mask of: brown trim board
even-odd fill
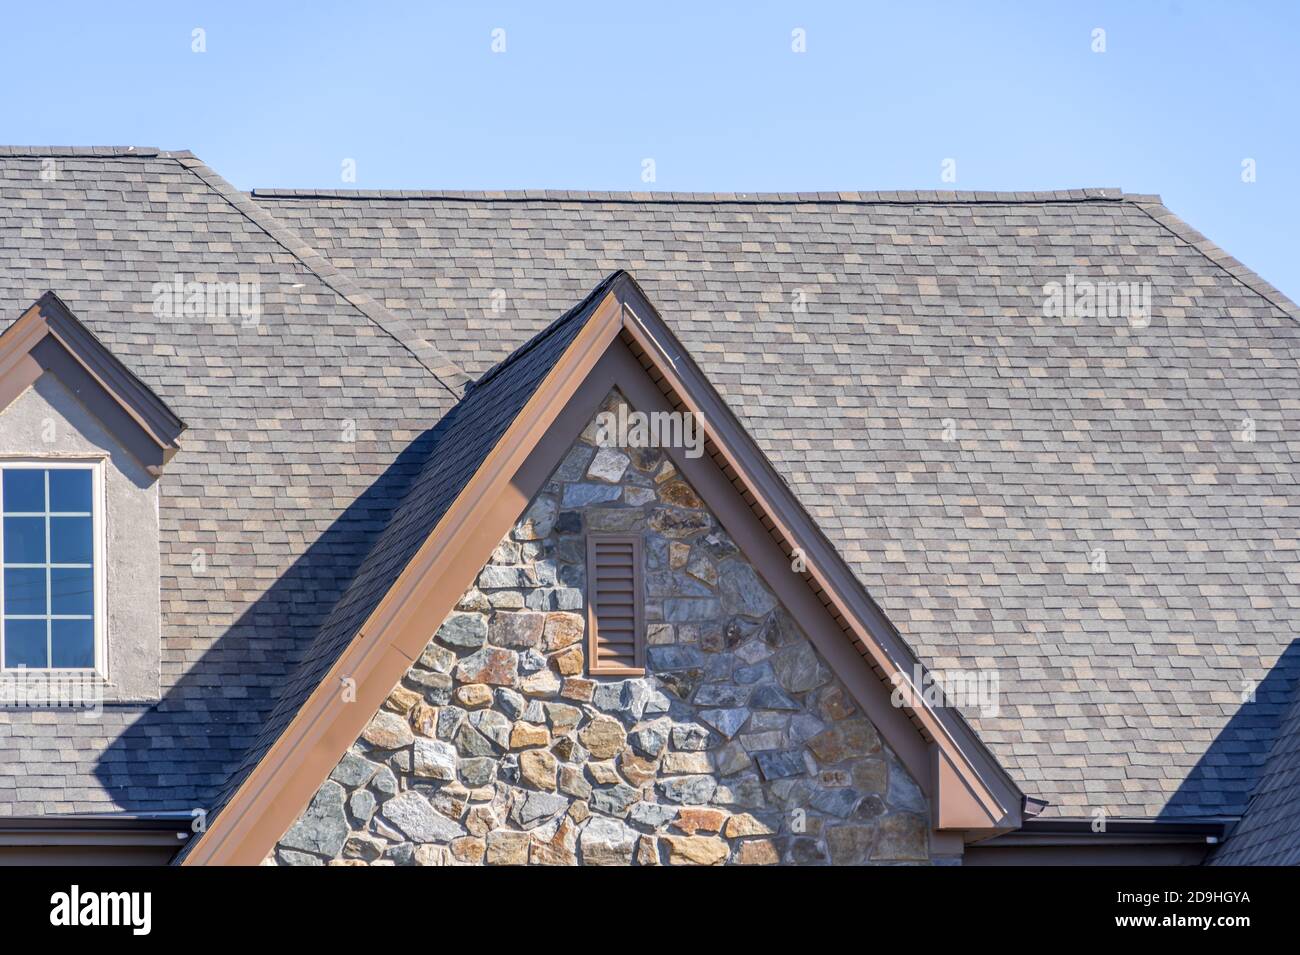
[[[151,473],[157,475],[179,448],[177,441],[186,426],[151,389],[132,374],[73,314],[56,295],[48,291],[0,335],[0,411],[48,370],[81,400]]]
[[[635,406],[651,411],[671,403],[644,364],[619,337],[645,330],[648,303],[626,276],[612,286],[587,322],[336,663],[184,860],[184,864],[257,864],[270,852],[432,636],[430,621],[442,621],[614,386],[618,386]],[[932,713],[921,722],[942,731],[927,737],[909,719],[909,712],[889,704],[889,688],[873,673],[866,653],[847,640],[829,605],[789,569],[789,561],[769,527],[753,510],[754,494],[736,494],[735,469],[709,455],[692,461],[679,452],[674,460],[861,703],[936,807],[935,828],[987,834],[1019,825],[1019,800],[991,787]],[[725,460],[731,446],[716,426],[731,416],[705,413],[705,427]],[[681,349],[664,351],[647,335],[650,346],[673,372],[681,371]],[[937,746],[945,763],[958,767],[954,774],[935,773],[931,761]],[[345,678],[355,681],[354,702],[344,702],[338,689]],[[702,404],[722,405],[708,383]],[[888,655],[873,647],[882,662],[893,665]],[[862,626],[861,639],[871,641],[871,630]],[[933,792],[936,780],[946,792]]]

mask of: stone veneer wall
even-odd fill
[[[928,813],[924,796],[837,679],[662,452],[596,448],[594,423],[583,434],[386,702],[266,861],[281,864],[862,864],[928,860]],[[644,536],[648,673],[643,679],[590,677],[585,671],[585,534],[641,532]]]

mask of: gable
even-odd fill
[[[353,862],[440,864],[860,864],[929,861],[929,805],[917,783],[696,492],[660,449],[601,439],[602,414],[627,416],[628,404],[614,391],[569,448],[433,636],[279,842],[270,861],[287,865]],[[637,598],[645,656],[637,675],[596,673],[588,615],[604,555],[598,543],[635,542]]]
[[[234,785],[214,824],[185,854],[184,862],[259,862],[325,778],[400,677],[425,650],[429,618],[442,620],[611,387],[638,390],[637,407],[666,408],[663,369],[684,370],[689,362],[627,276],[615,276],[585,308],[584,322],[540,386],[525,392],[526,401],[498,443],[376,607],[282,731]],[[835,582],[827,578],[814,594],[808,583],[831,563],[789,574],[790,561],[753,510],[757,496],[736,497],[737,484],[749,465],[723,472],[708,454],[697,463],[716,472],[708,489],[692,478],[730,533],[745,535],[744,547],[752,559],[764,553],[764,579],[786,599],[838,675],[854,681],[855,698],[929,795],[937,827],[972,834],[1017,825],[1021,796],[956,715],[913,695],[901,706],[891,706],[888,689],[872,668],[911,679],[896,661],[904,647],[894,634],[881,632],[879,613],[866,604],[831,614],[827,608],[839,600]],[[514,359],[484,377],[490,389],[508,387]],[[710,392],[707,420],[724,424],[719,398]],[[685,389],[698,398],[708,385],[695,377]],[[619,338],[620,334],[639,348],[640,361]],[[718,430],[716,453],[731,447]],[[564,319],[537,339],[548,342]],[[792,546],[802,541],[788,532],[782,539]],[[651,355],[662,364],[647,375]],[[480,382],[465,401],[473,404]],[[753,444],[744,451],[753,465]],[[536,354],[529,346],[518,357]],[[676,453],[674,462],[690,468]],[[455,448],[442,448],[453,459]]]

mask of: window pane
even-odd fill
[[[46,654],[46,621],[42,620],[37,621],[5,619],[4,624],[4,666],[8,668],[20,667],[43,668],[48,666]]]
[[[22,615],[38,614],[43,615],[47,613],[45,588],[46,584],[44,569],[8,568],[4,572],[3,580],[4,596],[4,613]]]
[[[52,625],[52,658],[51,666],[55,668],[91,668],[94,664],[94,643],[92,622],[87,620],[53,620]]]
[[[51,568],[50,573],[51,601],[51,613],[57,615],[93,614],[93,571],[89,568]]]
[[[92,536],[92,519],[88,517],[51,517],[50,522],[50,563],[90,563],[93,557]]]
[[[5,563],[45,563],[45,519],[40,517],[5,517],[3,521],[4,551],[3,559]]]
[[[45,508],[44,471],[38,469],[10,468],[3,471],[3,486],[4,508],[6,513],[21,512],[43,512]]]
[[[49,478],[50,512],[90,512],[92,495],[91,471],[87,469],[63,469],[50,469]]]

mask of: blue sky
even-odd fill
[[[1160,194],[1175,212],[1290,295],[1300,300],[1294,221],[1300,220],[1299,4],[1291,2],[991,3],[554,3],[353,3],[26,3],[6,8],[0,50],[7,67],[0,102],[0,141],[16,144],[132,144],[191,149],[239,187],[645,189],[730,191],[949,188],[1011,190],[1107,186]],[[344,159],[356,160],[356,183],[341,181]],[[794,29],[806,31],[806,53],[791,50]],[[642,183],[643,159],[654,159],[655,183]],[[942,180],[943,160],[955,159],[956,182]],[[1245,159],[1255,160],[1256,182],[1241,181]],[[203,29],[207,52],[192,52],[194,29]],[[505,30],[505,52],[492,52],[495,29]],[[1105,52],[1093,52],[1096,28],[1105,29]]]

